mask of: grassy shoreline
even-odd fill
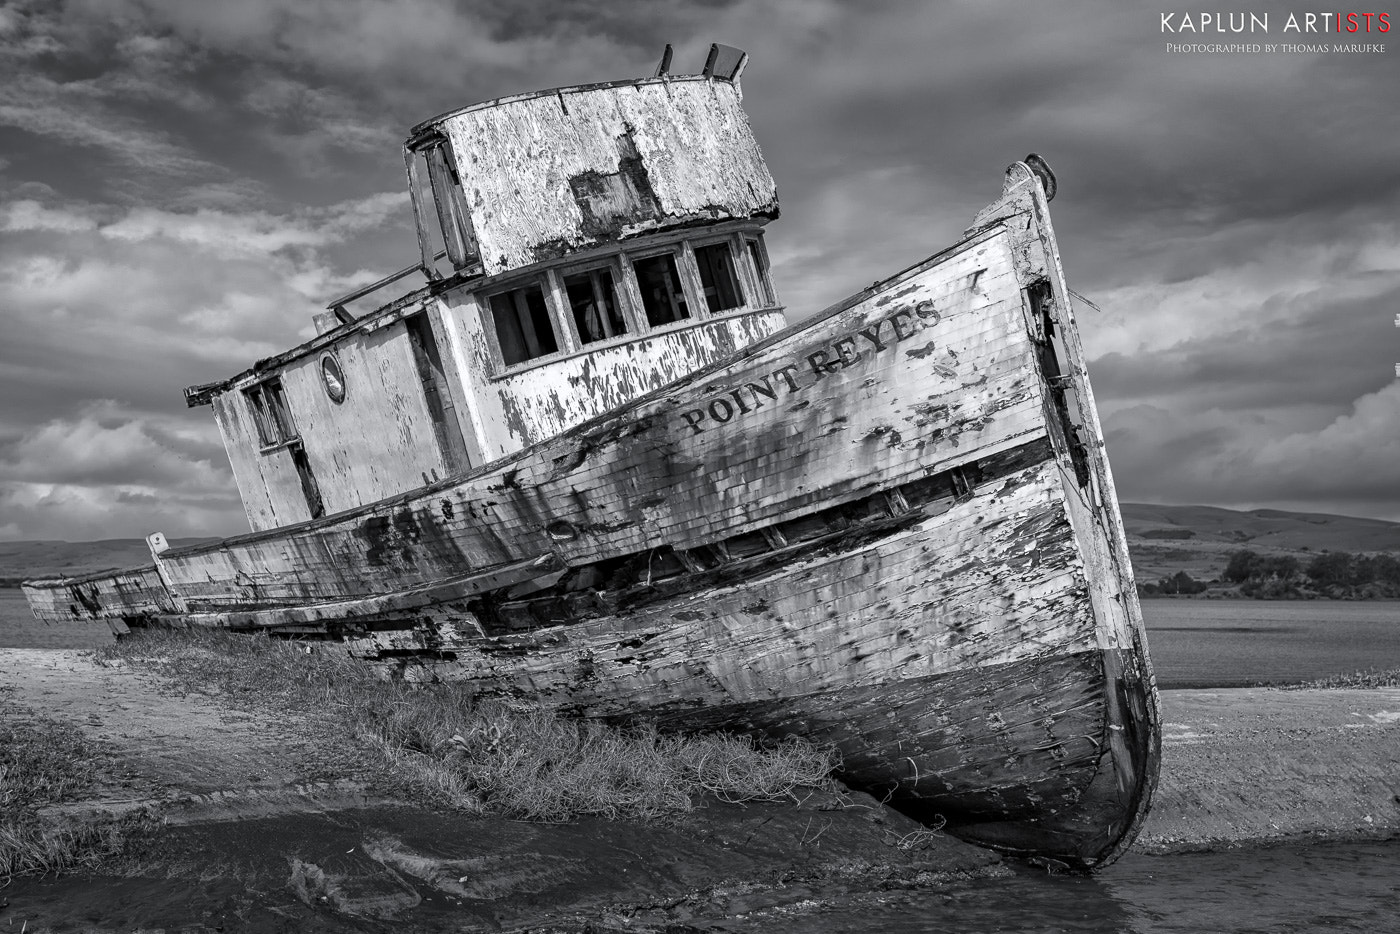
[[[314,737],[318,769],[329,775],[369,775],[374,786],[390,798],[431,808],[528,821],[563,822],[582,817],[644,821],[690,811],[702,795],[732,802],[798,800],[801,789],[834,787],[829,776],[838,763],[835,752],[795,740],[763,748],[746,738],[723,735],[670,736],[648,727],[619,727],[560,719],[540,711],[516,711],[498,703],[474,701],[463,688],[451,685],[414,685],[381,681],[369,666],[333,649],[220,631],[143,631],[91,653],[97,667],[125,667],[157,676],[151,691],[210,696],[221,706],[263,715],[274,730]],[[0,878],[95,867],[121,853],[134,833],[157,823],[149,810],[115,818],[96,808],[78,815],[54,806],[92,800],[113,762],[108,750],[73,724],[38,716],[10,701],[9,691],[0,686]]]
[[[689,810],[695,796],[710,794],[731,801],[791,798],[800,787],[825,786],[838,762],[834,751],[795,740],[762,749],[745,736],[663,734],[650,727],[616,727],[594,722],[565,720],[541,711],[518,711],[496,702],[478,702],[461,686],[446,684],[419,685],[382,681],[370,666],[331,647],[208,630],[149,630],[95,650],[98,665],[124,664],[154,672],[176,691],[213,695],[236,706],[299,716],[315,712],[317,731],[373,754],[395,793],[475,813],[538,821],[560,821],[582,816],[643,819]]]

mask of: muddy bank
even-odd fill
[[[158,815],[162,824],[100,873],[53,880],[17,879],[3,893],[9,902],[0,919],[32,930],[285,930],[308,931],[582,929],[589,924],[643,932],[822,902],[854,893],[929,887],[949,879],[1003,872],[997,856],[926,829],[866,796],[838,789],[800,794],[801,800],[738,804],[703,799],[693,811],[655,822],[581,820],[563,824],[525,823],[405,806],[382,792],[382,776],[348,745],[335,743],[313,720],[239,711],[200,695],[176,696],[149,674],[123,667],[97,667],[87,653],[61,650],[0,650],[0,716],[21,717],[36,713],[73,724],[104,746],[108,762],[103,781],[83,799],[51,810],[82,818],[144,810]]]
[[[866,797],[818,794],[800,804],[727,805],[715,801],[673,820],[645,823],[582,820],[556,826],[476,818],[406,807],[354,808],[180,826],[164,830],[132,859],[117,862],[102,874],[52,882],[21,880],[9,887],[7,916],[42,928],[115,930],[466,931],[537,929],[675,930],[677,925],[711,925],[742,915],[828,901],[856,892],[920,888],[999,869],[995,857],[892,816]]]
[[[800,803],[730,804],[706,800],[693,812],[653,823],[582,820],[556,826],[487,819],[402,805],[386,794],[367,758],[305,720],[235,710],[200,695],[171,696],[152,677],[129,669],[96,667],[86,653],[60,650],[0,650],[0,716],[23,716],[26,709],[74,724],[107,747],[111,762],[99,789],[62,810],[92,815],[150,808],[164,823],[126,857],[93,876],[12,882],[0,920],[32,930],[585,930],[722,930],[727,925],[943,884],[951,879],[1007,872],[995,856],[921,827],[863,795],[829,791],[810,795]],[[1164,762],[1158,796],[1137,849],[1157,853],[1304,838],[1354,839],[1400,833],[1400,689],[1294,692],[1250,690],[1164,692]]]

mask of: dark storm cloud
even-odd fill
[[[1368,56],[1168,55],[1156,9],[1074,0],[1047,3],[623,2],[450,3],[433,0],[251,0],[229,5],[172,0],[85,0],[0,5],[0,295],[7,327],[0,362],[0,535],[138,534],[162,523],[171,535],[234,531],[242,521],[206,410],[184,410],[180,387],[226,375],[309,334],[309,317],[333,294],[412,262],[413,241],[396,147],[409,127],[435,113],[491,97],[544,87],[650,74],[666,42],[676,44],[676,71],[697,71],[711,40],[746,47],[745,104],[782,196],[783,217],[769,231],[778,284],[796,319],[949,244],[999,189],[1002,167],[1035,149],[1061,177],[1054,217],[1071,285],[1103,310],[1078,309],[1123,498],[1302,507],[1400,517],[1389,438],[1400,437],[1390,363],[1400,357],[1391,313],[1400,294],[1400,129],[1391,101],[1400,81],[1400,50]],[[1285,5],[1252,3],[1253,12],[1269,10],[1279,42]],[[163,490],[177,491],[165,512],[149,504]]]

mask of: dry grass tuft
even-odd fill
[[[76,819],[43,815],[42,808],[77,798],[94,784],[102,754],[72,726],[38,717],[0,723],[0,879],[23,873],[47,873],[94,866],[123,848],[131,831],[146,823],[144,815],[118,819]]]
[[[122,662],[154,670],[181,691],[217,694],[252,707],[271,706],[300,713],[316,712],[323,727],[376,749],[405,788],[463,809],[531,820],[561,821],[584,815],[644,819],[691,808],[693,795],[708,793],[730,801],[791,797],[799,787],[823,785],[837,764],[834,751],[793,740],[763,749],[747,738],[722,735],[686,736],[663,734],[648,726],[621,728],[595,722],[564,720],[543,712],[521,712],[493,702],[477,702],[460,686],[381,682],[370,667],[329,646],[307,646],[264,637],[212,631],[143,632],[97,652],[98,664]]]

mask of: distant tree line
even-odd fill
[[[1322,552],[1304,563],[1294,556],[1261,554],[1250,550],[1239,550],[1231,553],[1221,582],[1237,585],[1243,595],[1259,598],[1303,598],[1321,596],[1343,599],[1400,597],[1400,555],[1385,553],[1371,555],[1342,552]],[[1209,587],[1182,571],[1153,583],[1140,585],[1139,590],[1144,596],[1201,593]]]
[[[1194,579],[1184,570],[1173,575],[1161,578],[1155,583],[1138,584],[1139,593],[1144,596],[1167,595],[1188,595],[1201,593],[1207,590],[1209,585],[1205,582]]]

